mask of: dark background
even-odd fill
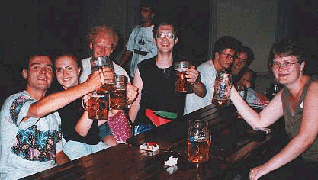
[[[134,25],[139,24],[140,20],[138,16],[140,4],[143,4],[143,0],[118,0],[114,1],[104,0],[56,0],[52,1],[32,0],[8,0],[4,1],[0,1],[0,25],[1,29],[0,42],[0,69],[1,77],[0,86],[1,90],[0,105],[6,97],[25,88],[25,84],[20,75],[21,68],[20,67],[22,61],[24,61],[25,53],[28,49],[48,49],[52,50],[65,49],[76,49],[76,51],[81,58],[88,57],[90,52],[88,51],[86,35],[88,30],[92,25],[104,23],[113,27],[117,30],[120,37],[120,42],[113,56],[119,55],[123,51],[125,43]],[[182,0],[153,0],[152,3],[155,6],[158,13],[157,20],[160,21],[166,19],[172,20],[179,25],[180,33],[179,42],[176,48],[178,53],[188,57],[193,64],[197,65],[208,58],[209,39],[210,3],[208,0],[197,1],[193,0],[186,1]],[[302,36],[317,37],[317,7],[310,7],[311,4],[317,5],[317,0],[308,0],[300,1],[294,0],[292,6],[288,8],[291,12],[289,27],[291,29],[289,35],[294,36]],[[312,55],[317,53],[317,45],[316,41],[312,41],[311,48]],[[310,68],[317,71],[317,62]],[[308,10],[309,6],[312,10],[310,12],[302,13]]]

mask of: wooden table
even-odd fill
[[[128,140],[128,144],[121,144],[81,158],[25,178],[26,179],[226,179],[232,176],[237,164],[243,161],[249,162],[248,159],[266,148],[267,144],[272,138],[272,133],[268,135],[259,131],[254,131],[242,120],[236,118],[234,111],[230,107],[219,109],[211,105],[185,116],[181,119],[173,121],[169,123],[156,128],[151,131],[141,134]],[[187,139],[187,121],[190,119],[202,119],[207,121],[209,125],[209,129],[212,133],[212,139],[210,149],[210,160],[206,163],[202,163],[197,170],[196,165],[187,161],[186,147]],[[154,142],[158,142],[160,147],[159,151],[153,152],[143,151],[139,149],[139,145],[144,142]],[[178,157],[178,163],[175,167],[164,166],[164,161],[171,156]]]

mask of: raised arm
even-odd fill
[[[187,71],[186,77],[188,82],[191,83],[193,92],[198,96],[202,98],[205,97],[207,91],[205,86],[201,81],[200,77],[200,73],[196,70],[194,66],[191,66]]]
[[[138,112],[140,108],[141,92],[143,88],[143,82],[140,76],[140,73],[138,67],[136,70],[135,77],[133,81],[134,86],[135,86],[138,88],[138,92],[139,94],[136,99],[131,106],[130,110],[129,111],[129,116],[132,122],[134,122],[136,118]]]
[[[28,111],[27,115],[25,119],[29,117],[42,117],[46,115],[63,107],[73,101],[79,98],[88,93],[93,91],[98,88],[102,85],[100,72],[96,71],[90,75],[88,80],[81,84],[65,90],[60,92],[54,93],[45,97],[39,101],[31,105]]]
[[[279,168],[285,164],[293,160],[300,155],[307,149],[309,148],[316,139],[318,131],[318,113],[317,115],[318,107],[317,103],[318,99],[318,83],[313,81],[310,85],[307,91],[306,97],[304,98],[303,105],[304,105],[303,112],[303,117],[301,121],[301,125],[298,133],[281,151],[281,152],[276,155],[263,165],[259,166],[251,170],[251,176],[255,177],[254,180],[261,176],[267,174],[267,173]]]
[[[124,54],[120,63],[120,67],[121,65],[123,67],[131,56],[132,54],[132,52],[128,50],[126,50]]]
[[[272,124],[281,117],[283,116],[283,109],[282,105],[281,98],[282,91],[278,93],[272,101],[259,113],[258,113],[251,108],[249,106],[241,97],[236,90],[235,87],[232,87],[231,92],[231,99],[236,108],[243,118],[253,129],[267,127]]]

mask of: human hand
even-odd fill
[[[103,85],[103,78],[102,80],[103,75],[101,71],[94,71],[87,77],[89,78],[85,81],[86,85],[87,83],[90,88],[91,86],[91,92],[99,88]]]
[[[133,103],[135,101],[139,94],[139,89],[135,86],[128,83],[127,86],[127,103],[128,105]]]
[[[200,80],[199,77],[199,72],[194,68],[196,67],[192,66],[188,69],[187,69],[185,77],[186,77],[188,82],[190,83],[194,83],[198,80]]]
[[[266,165],[261,165],[259,166],[258,166],[250,170],[249,177],[250,180],[257,180],[264,175],[266,175],[269,171],[267,169]]]

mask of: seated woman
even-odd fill
[[[245,46],[242,46],[236,53],[236,55],[234,59],[233,58],[233,63],[231,67],[232,77],[233,83],[237,89],[240,93],[240,94],[248,104],[266,104],[267,102],[267,98],[263,95],[259,93],[255,92],[254,87],[255,89],[255,85],[256,73],[249,68],[249,66],[252,62],[254,58],[254,56],[253,51],[249,48]]]
[[[103,138],[104,142],[103,143],[99,134],[99,126],[104,125],[108,130],[107,120],[102,120],[94,121],[88,118],[88,113],[82,106],[82,100],[83,99],[79,98],[62,108],[58,110],[60,116],[62,121],[62,125],[61,129],[64,137],[67,142],[63,149],[66,154],[68,155],[71,160],[76,159],[89,154],[97,152],[110,146],[116,145],[116,141],[111,133],[109,133]],[[78,58],[77,57],[69,53],[68,53],[57,56],[55,59],[56,76],[57,80],[61,86],[59,90],[67,89],[78,85],[78,81],[81,69]],[[113,72],[108,72],[109,76],[113,76]],[[110,116],[115,115],[114,111],[113,114],[109,113]],[[132,88],[128,88],[130,92],[131,92]],[[103,74],[107,76],[105,72]],[[129,97],[135,97],[133,95]],[[137,89],[136,91],[135,96],[137,93]]]
[[[244,82],[240,82],[243,83],[245,84],[243,85],[249,86],[254,89],[255,88],[255,84],[256,74],[250,69],[249,68],[250,65],[254,59],[254,54],[252,50],[249,47],[243,46],[236,52],[236,55],[234,56],[233,63],[231,67],[231,69],[233,84],[236,84],[242,79],[243,75],[247,73],[250,74],[249,77],[248,81]]]
[[[269,57],[269,64],[278,82],[284,85],[284,87],[259,114],[250,108],[233,87],[231,91],[231,100],[245,121],[254,129],[267,127],[275,122],[283,116],[285,120],[285,129],[291,140],[288,143],[281,151],[270,159],[265,163],[252,169],[249,174],[250,179],[256,180],[268,173],[269,178],[273,178],[290,179],[287,177],[294,177],[298,175],[303,177],[308,175],[308,179],[317,179],[318,151],[318,142],[317,138],[318,130],[318,116],[317,112],[318,108],[317,104],[318,98],[318,80],[317,76],[311,76],[304,74],[305,63],[306,59],[306,48],[296,39],[287,38],[273,45]],[[302,157],[306,163],[315,164],[311,170],[307,165],[303,170],[293,165],[294,169],[285,168],[287,164],[299,157]]]

